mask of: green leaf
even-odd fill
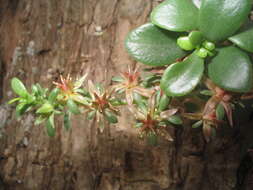
[[[198,56],[201,58],[206,58],[208,55],[208,50],[204,48],[199,48],[201,49],[197,49],[196,54]]]
[[[193,4],[191,0],[166,0],[155,8],[152,12],[151,15],[151,19],[152,23],[160,27],[168,30],[173,31],[179,32],[192,30],[197,29],[198,17],[198,8]]]
[[[202,120],[195,122],[192,126],[192,128],[197,128],[201,126],[202,126],[203,122]]]
[[[169,122],[175,125],[182,125],[183,123],[182,119],[179,117],[181,116],[175,115],[171,116],[168,118],[168,120]]]
[[[201,93],[200,94],[207,96],[213,96],[213,92],[210,90],[203,90],[199,92]]]
[[[175,63],[169,66],[165,71],[162,78],[161,83],[161,89],[165,92],[167,96],[182,96],[187,94],[193,90],[199,82],[202,76],[204,69],[204,63],[203,59],[199,58],[195,53],[192,53],[188,58],[181,62]]]
[[[191,32],[190,32],[188,37],[189,37],[190,42],[196,47],[196,46],[201,44],[204,38],[202,33],[199,31],[193,31]]]
[[[171,100],[171,97],[169,97],[165,94],[163,94],[159,102],[158,108],[158,112],[159,110],[160,112],[166,110]]]
[[[252,88],[253,80],[252,65],[249,57],[246,53],[235,47],[227,47],[219,49],[218,54],[212,59],[210,64],[208,66],[208,72],[209,76],[214,83],[220,87],[226,90],[236,92],[249,92]]]
[[[67,130],[69,130],[71,127],[70,119],[71,115],[69,112],[66,112],[64,115],[64,128]]]
[[[24,85],[18,78],[13,78],[11,81],[11,86],[14,92],[20,96],[24,98],[27,98],[25,97],[29,94],[28,93],[25,86]]]
[[[114,82],[123,82],[124,80],[122,77],[118,76],[114,76],[114,78],[113,76],[111,80]]]
[[[38,85],[32,85],[31,90],[32,88],[32,94],[36,95],[39,94],[39,90],[37,86]]]
[[[15,99],[11,99],[9,102],[8,100],[8,104],[11,104],[15,102],[20,100],[22,98],[13,98]]]
[[[34,124],[37,125],[38,125],[46,121],[47,118],[44,116],[39,115],[41,116],[37,117]]]
[[[245,20],[246,20],[251,8],[251,0],[202,0],[199,15],[199,26],[200,30],[206,38],[212,41],[224,40],[228,37],[234,34],[240,27]]]
[[[79,88],[74,91],[77,93],[79,93],[84,96],[89,96],[89,92],[85,89],[81,89]]]
[[[55,103],[57,97],[60,91],[60,89],[58,88],[54,88],[49,95],[48,100],[51,104]]]
[[[118,120],[116,116],[111,112],[107,110],[106,109],[105,114],[106,118],[109,122],[110,123],[114,124],[118,122]]]
[[[38,114],[44,114],[51,113],[54,109],[52,105],[48,102],[44,103],[36,112]]]
[[[252,44],[253,38],[253,28],[252,28],[248,30],[238,34],[229,38],[229,40],[244,50],[248,51],[252,53],[253,53],[253,42]]]
[[[67,104],[67,106],[70,112],[74,114],[80,114],[80,111],[77,105],[72,99],[68,99]]]
[[[21,102],[23,103],[19,103],[16,108],[16,113],[17,117],[19,117],[25,113],[30,107],[32,105],[25,103],[27,102]]]
[[[95,111],[90,111],[87,115],[87,119],[90,120],[94,119],[96,111],[94,110]]]
[[[120,99],[118,99],[114,98],[116,99],[111,99],[110,102],[111,105],[116,106],[126,105],[127,103],[124,101]]]
[[[74,90],[76,90],[80,88],[83,84],[87,76],[88,75],[85,75],[83,76],[76,81],[75,80],[74,86]]]
[[[135,123],[134,127],[137,128],[141,128],[143,125],[144,124],[140,122],[136,122],[138,123]]]
[[[215,49],[215,44],[211,42],[206,41],[203,43],[203,47],[208,50],[211,51]]]
[[[196,47],[190,42],[192,41],[190,41],[188,36],[183,36],[185,37],[181,37],[177,39],[177,42],[178,46],[184,50],[185,50],[189,51],[194,49]]]
[[[55,131],[54,118],[54,114],[51,114],[49,118],[46,123],[46,127],[48,136],[52,137],[55,136]]]
[[[148,24],[143,25],[129,33],[128,37],[126,38],[125,45],[128,52],[133,58],[147,65],[154,66],[162,66],[168,64],[174,63],[176,59],[183,57],[185,53],[182,49],[177,46],[176,40],[178,37],[178,35],[172,32],[167,31],[159,28],[150,23],[146,23]]]
[[[223,106],[221,105],[223,104],[218,104],[218,106],[216,108],[216,116],[217,120],[223,120],[223,119],[225,115],[225,111]]]

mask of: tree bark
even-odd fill
[[[70,73],[73,77],[83,75],[88,67],[90,67],[88,78],[106,85],[110,84],[111,77],[126,69],[128,65],[136,64],[127,54],[124,48],[124,39],[130,30],[148,21],[148,17],[152,8],[159,2],[154,0],[38,0],[0,0],[0,64],[0,94],[1,98],[0,117],[1,140],[0,147],[0,189],[21,190],[43,190],[47,189],[58,190],[168,190],[231,190],[241,187],[244,182],[238,181],[238,168],[251,140],[247,134],[253,131],[248,131],[243,134],[238,128],[232,129],[228,128],[220,129],[216,139],[208,144],[204,141],[201,129],[193,129],[189,127],[170,129],[174,137],[173,143],[160,139],[158,147],[151,147],[137,137],[137,132],[131,128],[132,122],[132,116],[124,110],[119,123],[115,126],[107,126],[104,133],[99,133],[95,125],[87,121],[84,116],[75,116],[72,120],[72,129],[68,133],[63,129],[61,121],[57,126],[57,136],[53,138],[48,137],[43,126],[33,126],[34,115],[30,114],[17,121],[13,108],[4,103],[15,95],[10,90],[10,78],[19,77],[28,86],[34,83],[38,82],[49,88],[53,86],[51,81],[57,81],[60,74],[66,75]]]

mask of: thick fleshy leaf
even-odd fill
[[[56,129],[55,131],[54,118],[54,114],[51,114],[46,123],[46,127],[48,136],[52,137],[56,135],[55,134]]]
[[[175,125],[182,125],[183,123],[182,119],[179,117],[181,116],[175,115],[171,116],[168,118],[168,120],[169,122]]]
[[[169,66],[165,71],[162,78],[161,83],[161,89],[169,96],[182,96],[192,91],[201,79],[204,69],[204,61],[194,53],[188,57],[188,58],[181,62],[175,63]]]
[[[25,98],[27,97],[28,93],[25,86],[24,85],[18,78],[13,78],[11,81],[11,86],[14,92],[20,96],[24,98]]]
[[[77,105],[72,99],[68,99],[67,104],[67,106],[70,112],[74,114],[80,114],[80,111]]]
[[[248,30],[238,34],[229,38],[229,40],[241,48],[252,53],[253,53],[253,42],[252,44],[253,38],[253,28],[252,28]]]
[[[166,110],[168,106],[171,101],[171,97],[166,96],[168,95],[163,94],[160,99],[158,106],[158,111],[161,111],[159,112]]]
[[[54,88],[50,93],[48,99],[51,104],[55,103],[57,97],[60,91],[60,89],[58,88]]]
[[[199,27],[201,31],[208,40],[214,41],[223,40],[232,35],[236,32],[247,18],[251,8],[251,0],[202,0],[199,15]]]
[[[202,120],[195,122],[192,126],[192,128],[197,128],[203,125],[203,121]]]
[[[252,89],[253,79],[252,65],[249,57],[246,53],[235,47],[226,47],[218,50],[218,54],[212,59],[210,64],[208,66],[208,72],[209,76],[214,83],[220,87],[226,90],[236,92],[247,92],[251,90]]]
[[[45,103],[39,108],[38,109],[36,112],[38,114],[46,114],[52,112],[54,109],[52,105],[48,102]]]
[[[155,8],[152,12],[151,15],[151,19],[152,23],[160,27],[171,31],[175,31],[179,32],[193,30],[193,29],[197,29],[198,15],[198,9],[193,3],[191,0],[166,0]]]
[[[70,112],[66,112],[64,115],[64,127],[67,131],[68,130],[71,128],[71,124],[70,120],[71,114]]]
[[[217,120],[223,120],[223,119],[225,115],[225,111],[223,106],[221,105],[223,104],[218,104],[218,106],[216,108],[216,116]]]
[[[168,64],[174,63],[176,59],[183,57],[186,53],[180,48],[179,48],[176,42],[178,35],[172,32],[161,29],[150,23],[146,23],[148,24],[143,25],[136,29],[131,32],[126,39],[125,44],[127,50],[132,57],[138,61],[151,66],[162,66]]]
[[[110,111],[106,110],[105,112],[105,116],[108,122],[112,124],[114,124],[118,122],[118,120],[115,114],[114,114]]]

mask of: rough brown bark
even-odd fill
[[[219,135],[216,140],[208,144],[205,143],[200,129],[183,128],[173,129],[175,141],[171,143],[161,140],[158,147],[150,147],[144,142],[139,140],[135,130],[131,128],[131,115],[125,110],[118,126],[107,127],[103,134],[98,133],[95,126],[85,120],[83,116],[74,117],[71,131],[67,132],[62,129],[61,122],[57,127],[58,132],[56,138],[51,138],[46,135],[43,126],[33,126],[33,115],[27,115],[17,122],[12,108],[3,103],[15,95],[11,93],[9,81],[12,77],[16,76],[20,78],[28,85],[39,82],[49,87],[53,85],[47,81],[53,81],[58,79],[60,74],[69,74],[76,76],[84,74],[87,67],[91,67],[89,78],[106,84],[110,83],[111,76],[125,69],[128,64],[136,64],[128,56],[124,49],[123,42],[126,35],[131,29],[146,22],[152,7],[156,5],[158,1],[136,0],[25,0],[0,0],[0,64],[0,93],[1,97],[0,118],[1,136],[0,151],[0,169],[1,180],[0,189],[37,190],[51,189],[56,190],[71,189],[80,190],[213,190],[231,190],[235,188],[237,181],[237,169],[240,163],[241,144],[246,144],[246,150],[248,141],[244,142],[236,129],[226,129],[219,131]]]

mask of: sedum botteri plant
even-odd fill
[[[172,142],[173,138],[168,131],[169,127],[178,127],[190,122],[193,128],[202,127],[205,140],[209,141],[213,136],[217,128],[226,125],[233,126],[233,110],[236,104],[244,106],[240,100],[252,98],[253,73],[250,55],[253,51],[253,30],[249,16],[251,8],[251,0],[202,0],[200,5],[193,0],[165,0],[153,10],[150,17],[151,21],[135,29],[129,33],[125,41],[125,45],[128,52],[135,60],[149,66],[141,74],[137,68],[131,68],[112,78],[112,85],[106,88],[99,84],[95,84],[91,81],[86,79],[86,75],[75,81],[69,77],[65,78],[61,77],[59,82],[54,82],[55,87],[51,90],[42,87],[38,84],[32,85],[31,90],[27,89],[19,79],[13,78],[11,82],[12,89],[19,97],[13,99],[9,103],[17,102],[16,113],[18,117],[30,111],[34,113],[36,117],[35,124],[45,123],[48,135],[54,137],[56,129],[54,122],[55,116],[62,115],[63,125],[68,130],[71,125],[70,119],[73,114],[82,114],[89,120],[95,121],[101,131],[110,124],[116,124],[120,115],[120,107],[126,106],[132,114],[135,119],[134,127],[138,130],[141,137],[146,137],[150,143],[155,144],[158,136]]]

